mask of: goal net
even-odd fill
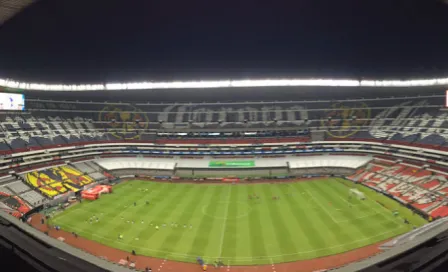
[[[361,200],[364,200],[365,198],[365,197],[364,193],[363,193],[356,189],[350,189],[349,194],[350,197],[355,197]]]

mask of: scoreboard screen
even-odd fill
[[[25,99],[24,94],[8,93],[0,93],[0,110],[6,111],[10,110],[13,111],[24,111],[25,109]]]

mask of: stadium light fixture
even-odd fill
[[[448,78],[435,78],[433,79],[420,79],[398,80],[364,80],[342,79],[263,79],[231,80],[205,81],[184,81],[162,82],[141,82],[119,83],[69,85],[59,84],[50,84],[30,83],[20,82],[9,79],[0,79],[0,87],[28,90],[51,91],[91,91],[108,90],[112,91],[117,90],[144,90],[167,89],[206,89],[256,87],[290,87],[311,86],[334,87],[408,87],[431,86],[448,86]]]

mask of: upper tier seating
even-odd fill
[[[407,143],[448,146],[448,114],[443,110],[444,96],[439,96],[426,97],[358,100],[327,102],[292,102],[234,103],[230,105],[221,103],[195,104],[163,104],[141,105],[71,102],[29,100],[26,105],[30,113],[12,114],[0,114],[0,135],[4,140],[0,142],[0,151],[16,150],[55,145],[73,144],[84,142],[117,140],[122,139],[156,141],[156,134],[150,134],[148,130],[180,128],[203,129],[237,128],[243,131],[249,128],[260,128],[265,131],[263,135],[273,137],[303,136],[303,141],[309,140],[308,128],[317,128],[328,131],[325,136],[330,139],[362,138],[395,141]],[[220,136],[221,138],[252,137],[238,132],[231,132]],[[215,137],[207,134],[197,135],[182,135],[183,140],[193,137]],[[276,128],[291,128],[291,131],[273,132]]]

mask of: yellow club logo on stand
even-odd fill
[[[135,107],[131,106],[114,105],[110,105],[103,108],[99,115],[99,119],[104,127],[110,129],[109,133],[115,137],[115,138],[125,140],[140,139],[140,134],[138,130],[147,129],[149,120],[148,116],[139,109]]]
[[[365,103],[358,103],[351,105],[346,105],[342,103],[336,103],[332,105],[331,109],[325,110],[324,117],[321,121],[321,125],[327,127],[327,133],[330,137],[339,138],[347,138],[352,136],[356,133],[361,130],[362,127],[368,125],[371,114],[371,111]]]

